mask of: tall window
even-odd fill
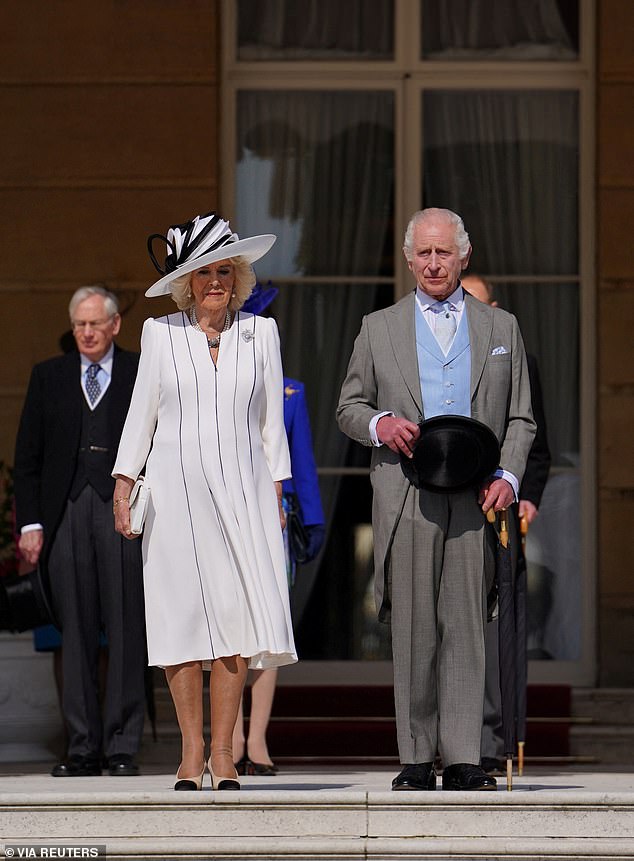
[[[390,303],[412,287],[400,250],[404,228],[412,212],[425,206],[445,206],[462,214],[474,248],[470,269],[492,281],[498,303],[518,316],[528,351],[536,355],[542,380],[553,471],[527,544],[531,593],[530,654],[544,665],[575,662],[581,678],[591,672],[587,646],[593,637],[584,628],[583,583],[593,576],[592,566],[584,562],[580,484],[584,468],[591,466],[581,444],[590,427],[579,370],[592,365],[592,344],[581,343],[584,305],[582,287],[591,288],[591,217],[592,159],[587,146],[590,112],[588,37],[593,0],[445,0],[318,0],[225,0],[224,17],[226,118],[224,198],[241,234],[274,231],[279,241],[257,267],[258,278],[281,288],[271,310],[280,324],[286,373],[306,382],[330,538],[323,560],[303,573],[294,597],[300,645],[315,642],[309,619],[317,619],[321,635],[305,657],[340,658],[387,657],[387,635],[374,623],[371,602],[371,539],[366,452],[348,442],[336,428],[333,410],[362,315]]]

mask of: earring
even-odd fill
[[[235,298],[236,297],[236,293],[234,292],[232,292],[232,298]]]
[[[187,299],[191,299],[192,297],[191,289],[187,294]]]

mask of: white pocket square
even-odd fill
[[[509,351],[503,346],[497,346],[492,350],[491,354],[492,356],[505,354]]]

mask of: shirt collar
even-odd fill
[[[452,310],[460,312],[464,304],[464,291],[459,281],[456,288],[444,301],[449,301]],[[437,300],[427,294],[417,285],[416,292],[416,298],[419,306],[423,312],[427,311],[437,304]]]
[[[112,373],[112,367],[114,351],[114,344],[113,342],[107,352],[98,363],[103,371],[111,378]],[[93,362],[87,357],[80,353],[81,367],[82,374],[85,374],[88,368]]]

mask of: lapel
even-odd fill
[[[469,334],[471,353],[471,382],[470,396],[472,401],[485,367],[486,361],[490,351],[493,325],[493,310],[485,304],[473,298],[465,292],[466,310],[469,328]]]
[[[59,366],[60,370],[55,376],[55,382],[54,391],[50,391],[48,395],[54,404],[57,428],[56,437],[65,450],[75,451],[79,444],[79,437],[82,419],[82,401],[83,395],[81,384],[80,353],[74,349],[63,357],[63,363]]]
[[[423,416],[422,400],[416,346],[415,313],[415,295],[413,290],[410,294],[393,306],[386,310],[386,318],[388,331],[397,365],[413,401],[421,417]]]
[[[61,384],[63,387],[58,396],[59,400],[64,404],[64,410],[68,412],[74,426],[80,419],[83,394],[81,386],[81,366],[80,355],[78,351],[74,350],[67,354]]]

